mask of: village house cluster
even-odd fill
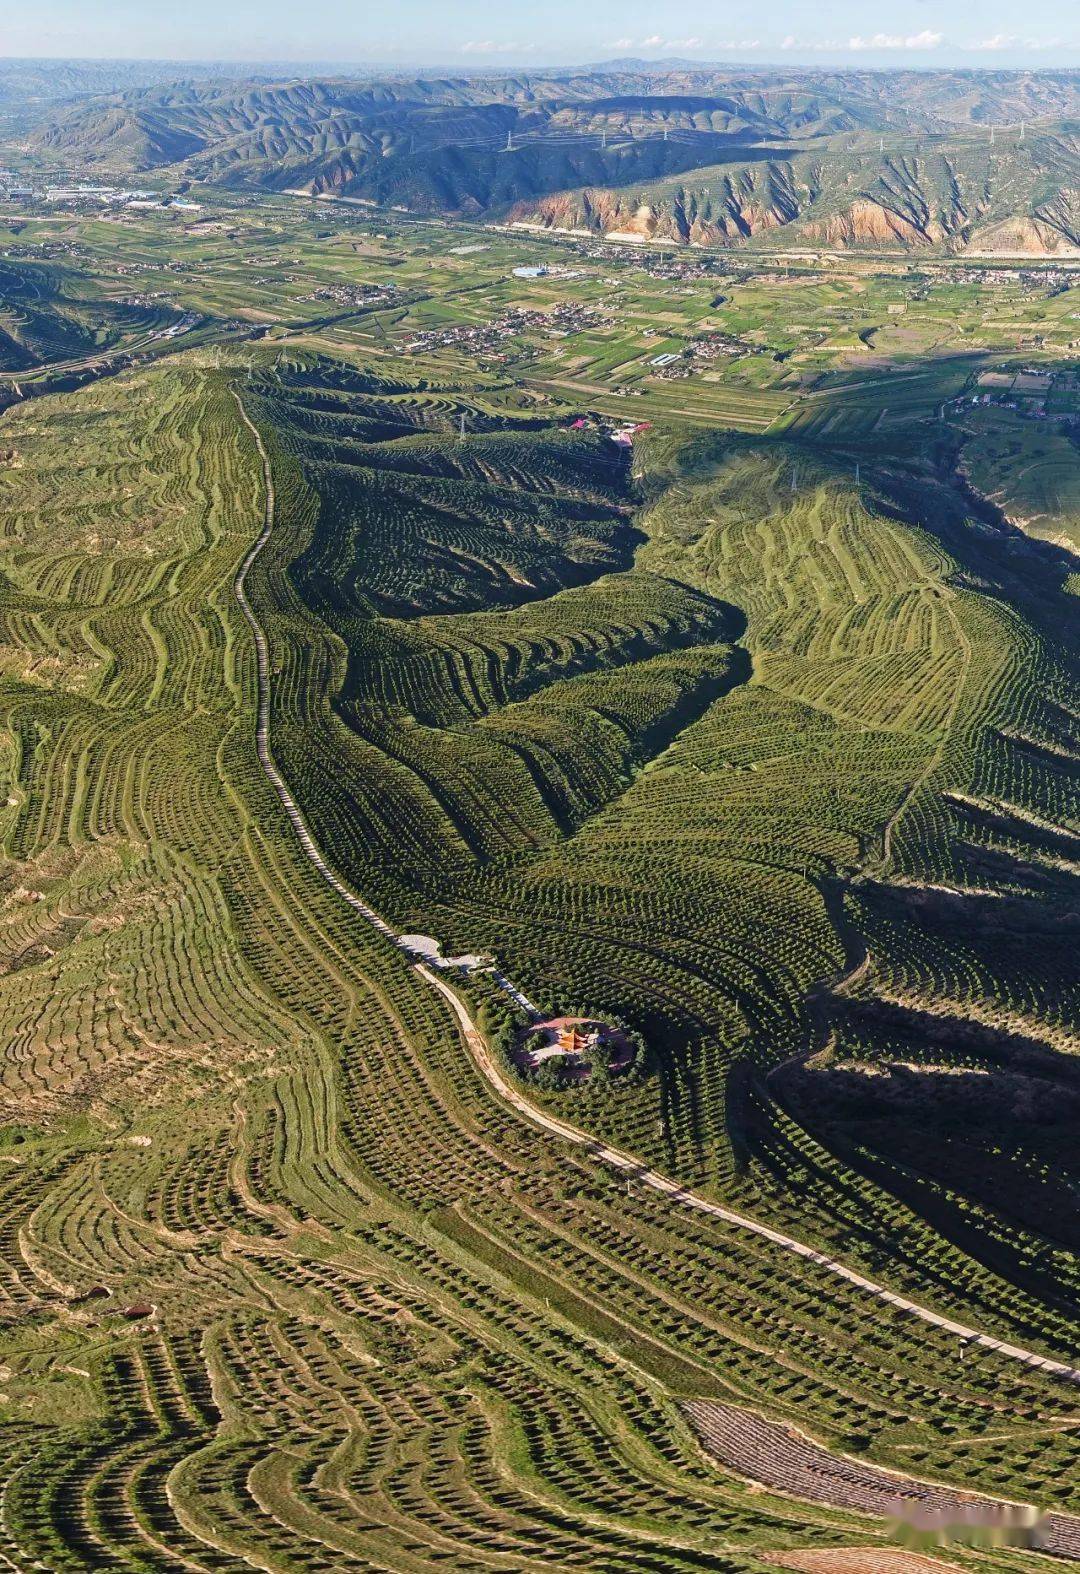
[[[771,353],[768,348],[720,331],[706,333],[687,344],[680,350],[661,353],[650,360],[650,376],[666,380],[689,378],[701,365],[723,359]]]
[[[551,338],[560,338],[594,327],[606,321],[599,309],[588,304],[566,301],[546,310],[510,306],[499,316],[484,324],[450,324],[422,331],[405,342],[405,352],[416,354],[444,348],[457,348],[482,352],[496,359],[505,359],[509,342],[524,335],[536,334]]]
[[[295,299],[307,302],[327,302],[347,308],[361,309],[394,304],[402,297],[403,291],[393,283],[380,284],[343,282],[320,286],[310,293]]]

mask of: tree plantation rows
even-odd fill
[[[1066,746],[1020,744],[1054,723],[1031,716],[1032,696],[1064,681],[1042,638],[1014,609],[961,586],[974,538],[950,497],[944,519],[919,517],[885,471],[863,484],[830,453],[754,439],[649,437],[639,449],[629,495],[646,498],[633,565],[538,601],[513,529],[459,579],[458,596],[484,600],[480,585],[514,561],[519,602],[503,610],[443,612],[444,591],[433,583],[413,618],[379,616],[369,587],[326,608],[305,576],[324,472],[315,416],[298,438],[292,410],[328,404],[326,364],[297,362],[266,383],[266,416],[277,441],[286,497],[279,551],[295,559],[282,575],[343,640],[307,648],[301,688],[278,687],[277,744],[325,846],[400,925],[437,934],[451,952],[485,950],[543,1007],[625,1014],[657,1048],[658,1075],[647,1088],[571,1090],[576,1119],[690,1180],[745,1188],[757,1205],[785,1210],[794,1190],[834,1247],[852,1227],[869,1263],[885,1248],[948,1296],[954,1243],[1009,1284],[984,1291],[1003,1314],[1067,1342],[1067,1323],[1019,1289],[1046,1288],[1040,1211],[1001,1227],[987,1198],[958,1198],[934,1165],[901,1183],[895,1160],[819,1128],[812,1061],[800,1078],[771,1079],[772,1069],[820,1049],[854,996],[933,1014],[942,1025],[930,1075],[949,1077],[961,1052],[947,1025],[959,1015],[1045,1042],[1048,1056],[1069,1046],[1069,928],[1059,924],[1058,868],[1026,894],[1008,877],[989,882],[980,864],[999,837],[972,828],[984,780],[1011,796],[1013,826],[1068,849],[1072,763]],[[464,438],[450,415],[425,441],[429,467],[469,477],[492,436]],[[364,481],[417,466],[415,437],[390,435],[350,454]],[[984,1191],[1006,1191],[1011,1164],[992,1120],[979,1119]],[[498,484],[514,495],[531,451],[575,436],[515,431],[520,457]],[[367,513],[360,573],[378,574],[381,516]],[[913,1153],[899,1108],[879,1121],[879,1144]],[[1016,926],[1035,924],[1046,940],[1031,966],[1015,943]],[[564,679],[587,651],[614,673]],[[691,638],[705,688],[687,705]],[[931,1204],[944,1238],[905,1222]],[[345,453],[343,395],[335,385],[332,429]],[[582,438],[580,487],[589,486],[596,459]],[[880,1070],[873,1055],[850,1070],[864,1078]],[[821,991],[826,980],[846,980],[831,1003]],[[351,396],[360,424],[370,390]],[[339,698],[327,706],[323,689],[336,675]]]
[[[447,1003],[306,858],[256,753],[256,647],[233,586],[265,519],[262,462],[232,394],[240,390],[271,458],[274,526],[245,583],[270,647],[271,747],[325,859],[395,927],[437,935],[447,951],[486,951],[543,1008],[585,1006],[645,1035],[652,1075],[542,1094],[563,1117],[975,1326],[1069,1360],[1075,1354],[1076,1242],[1057,1224],[1076,1161],[1054,1112],[1075,1096],[1063,909],[1069,865],[1070,692],[1046,625],[1056,587],[1008,577],[954,502],[920,518],[885,472],[855,490],[849,465],[788,440],[649,435],[629,470],[607,442],[512,402],[368,374],[315,355],[265,350],[237,363],[197,353],[6,412],[0,473],[0,1014],[4,1029],[0,1155],[0,1559],[16,1568],[162,1570],[711,1570],[761,1574],[805,1550],[885,1554],[891,1529],[867,1504],[817,1500],[702,1441],[702,1404],[798,1426],[816,1445],[930,1481],[1077,1513],[1078,1392],[1060,1378],[957,1340],[766,1239],[674,1204],[523,1118],[478,1072]],[[1041,1553],[949,1548],[956,1568],[1038,1571]],[[503,998],[484,973],[456,980],[483,1021]],[[874,1084],[865,1121],[846,1114],[853,1079]],[[960,1115],[935,1129],[933,1078]],[[1022,969],[1010,936],[1045,936]],[[1018,1101],[1033,1114],[1020,1135],[1005,1119]]]

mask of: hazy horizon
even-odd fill
[[[1063,0],[1032,0],[1019,23],[1007,0],[986,0],[976,16],[958,0],[905,0],[869,11],[856,0],[839,0],[824,14],[805,0],[783,0],[765,15],[747,0],[725,7],[722,22],[705,0],[658,7],[653,0],[598,0],[586,9],[570,0],[551,0],[543,9],[479,0],[410,0],[359,20],[354,9],[337,3],[299,9],[286,0],[240,0],[228,6],[193,0],[180,9],[151,10],[133,0],[45,0],[6,22],[0,59],[71,59],[188,64],[362,65],[376,70],[565,68],[625,58],[644,58],[659,66],[676,57],[704,64],[1014,69],[1073,68],[1080,65],[1080,27]]]
[[[1029,74],[1080,71],[1080,64],[1018,62],[1010,65],[1000,60],[940,60],[925,64],[907,60],[878,60],[801,59],[780,51],[770,56],[731,55],[710,57],[630,55],[623,57],[612,55],[575,59],[540,58],[515,64],[445,57],[390,60],[384,58],[328,60],[314,57],[153,54],[12,54],[0,50],[0,63],[34,65],[50,63],[139,66],[195,66],[236,69],[286,67],[330,73],[369,70],[373,73],[451,71],[461,75],[560,72],[615,66],[705,70],[736,66],[747,69],[815,72],[825,70],[904,71],[928,74],[960,70],[974,72],[1011,72]]]

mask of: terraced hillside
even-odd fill
[[[767,450],[736,451],[746,485],[745,546],[721,575],[724,465],[713,451],[656,458],[680,472],[638,521],[650,542],[630,558],[627,480],[599,465],[590,445],[562,453],[564,487],[573,492],[575,530],[544,513],[543,479],[563,438],[477,409],[492,426],[462,443],[435,431],[447,396],[351,387],[345,374],[281,368],[282,385],[192,357],[7,411],[2,440],[19,465],[2,469],[3,966],[0,1007],[5,1025],[0,1340],[4,1348],[1,1554],[16,1569],[711,1569],[753,1574],[823,1548],[885,1556],[890,1532],[882,1520],[746,1486],[741,1463],[715,1464],[692,1431],[683,1401],[715,1401],[795,1418],[824,1442],[965,1487],[1075,1507],[1075,1391],[978,1346],[957,1363],[954,1338],[868,1297],[812,1261],[646,1189],[634,1197],[588,1151],[557,1141],[495,1097],[467,1053],[454,1015],[395,947],[338,898],[303,853],[256,754],[256,649],[235,597],[235,575],[257,540],[267,502],[258,450],[233,393],[253,410],[272,454],[278,511],[246,590],[270,634],[273,746],[304,789],[311,823],[328,824],[334,788],[340,867],[376,875],[379,897],[405,900],[406,852],[386,869],[360,840],[388,750],[360,730],[390,708],[354,658],[350,690],[315,720],[303,704],[321,672],[349,672],[343,634],[321,629],[296,587],[319,586],[319,466],[360,468],[413,485],[391,533],[421,568],[379,603],[380,575],[367,566],[338,609],[345,637],[369,624],[401,733],[410,731],[402,695],[432,693],[431,664],[474,677],[417,722],[477,760],[546,735],[541,701],[557,702],[575,730],[608,718],[629,752],[591,773],[567,825],[553,829],[540,810],[517,838],[522,885],[546,903],[556,958],[567,951],[562,902],[577,895],[553,877],[542,897],[536,873],[577,835],[611,836],[639,798],[692,771],[715,814],[710,777],[751,788],[748,748],[783,781],[781,755],[800,747],[896,754],[896,780],[881,790],[894,807],[903,771],[924,771],[935,744],[901,717],[891,744],[839,716],[819,734],[768,735],[769,718],[810,710],[807,678],[786,646],[767,685],[755,675],[770,628],[781,626],[781,551],[745,626],[719,591],[749,583],[755,485],[781,496]],[[847,564],[843,532],[880,536],[877,585],[903,569],[911,602],[903,627],[941,625],[945,674],[958,656],[931,547],[851,496],[836,521],[837,478],[823,472],[804,509],[775,510],[776,531],[820,521],[803,571],[824,585],[826,563]],[[930,1232],[924,1288],[1049,1348],[1058,1341],[1044,1309],[948,1248],[951,1288],[928,1282],[936,1257]],[[532,955],[527,905],[501,895],[510,868],[461,837],[452,908],[465,929],[466,898],[481,891],[512,941],[515,963],[544,983]],[[434,546],[460,542],[446,481],[489,499],[487,532],[471,538],[456,599]],[[689,926],[653,966],[674,1018],[702,944]],[[546,527],[577,582],[506,589]],[[826,904],[814,882],[775,862],[778,895],[827,939]],[[726,764],[698,748],[720,712],[762,716],[736,733],[741,759]],[[855,852],[854,804],[817,821],[822,856]],[[957,1567],[1036,1569],[1037,1553],[949,1549]],[[300,744],[356,749],[318,785],[298,762]],[[625,961],[642,929],[628,902],[620,964],[628,1011],[641,993]],[[372,443],[371,404],[390,405],[413,434]],[[682,878],[685,915],[719,889],[703,863]],[[616,852],[627,898],[653,847]],[[841,1197],[851,1173],[815,1149],[815,1170]],[[894,1203],[888,1238],[915,1238],[916,1214]],[[745,855],[731,886],[768,890]],[[670,897],[659,886],[652,928],[668,923]],[[897,857],[912,858],[903,817],[892,836]],[[861,616],[837,614],[831,647]],[[859,1179],[868,1211],[888,1194]],[[628,792],[615,778],[654,760]],[[982,854],[1003,857],[1001,839],[985,833]],[[696,587],[675,560],[702,562]],[[366,411],[369,423],[355,440],[347,420]],[[486,606],[492,583],[503,587],[501,612]],[[434,812],[417,845],[447,822]],[[806,790],[828,803],[823,773]]]
[[[1060,1212],[1074,1179],[1066,1159],[1077,1004],[1070,991],[1076,758],[1069,740],[1076,699],[1041,631],[1068,626],[1070,610],[1049,563],[1031,622],[986,590],[1030,608],[1005,543],[980,543],[958,495],[927,470],[917,486],[885,471],[857,490],[851,469],[800,444],[713,436],[651,442],[637,484],[650,498],[633,567],[539,601],[513,524],[498,544],[472,531],[451,615],[439,584],[416,585],[411,615],[385,616],[374,588],[402,473],[438,474],[442,516],[425,511],[421,558],[438,564],[475,506],[477,469],[519,502],[531,454],[578,441],[567,433],[458,437],[449,432],[347,442],[351,421],[367,434],[371,393],[305,365],[254,392],[283,469],[281,559],[268,601],[277,610],[296,596],[294,634],[308,649],[299,684],[281,688],[275,720],[280,757],[320,841],[399,929],[437,934],[449,953],[488,951],[540,1007],[629,1015],[658,1056],[657,1076],[629,1089],[581,1088],[567,1096],[585,1123],[694,1183],[748,1188],[757,1205],[806,1219],[834,1243],[854,1237],[868,1262],[898,1250],[910,1273],[946,1293],[960,1248],[982,1296],[1067,1343],[1077,1301]],[[345,572],[317,575],[328,498],[335,522],[362,513],[365,534],[353,547],[362,587]],[[1023,1095],[1058,1117],[1002,1147],[1012,1101]],[[502,598],[520,603],[494,614],[484,600],[498,566]],[[1036,961],[1015,945],[1018,932],[1038,937]],[[873,1135],[856,1114],[865,1087]],[[315,646],[306,608],[328,631]],[[933,1215],[930,1232],[906,1213]]]
[[[130,305],[102,298],[62,267],[38,262],[3,258],[0,262],[0,373],[18,373],[59,362],[74,360],[123,343],[144,340],[150,332],[174,321],[177,315],[161,307]]]
[[[1033,436],[1020,419],[1010,416],[987,419],[980,411],[967,415],[964,424],[966,435],[962,453],[963,470],[973,486],[1013,523],[1026,532],[1075,552],[1080,548],[1080,468],[1077,445],[1071,432],[1043,427]]]

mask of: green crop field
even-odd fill
[[[1067,289],[968,262],[688,260],[279,196],[205,189],[200,210],[14,219],[0,234],[0,1297],[0,1562],[13,1569],[498,1571],[1041,1570],[1080,1550],[1077,881],[1076,373]],[[980,1493],[1042,1516],[1026,1547],[955,1539],[931,1565],[887,1511],[880,1470],[900,1473],[908,1508]],[[632,1060],[577,1077],[514,1060],[520,1029],[562,1014],[622,1027]]]
[[[1075,438],[1043,418],[1043,412],[1014,415],[995,410],[991,415],[981,410],[965,418],[965,424],[971,434],[963,449],[963,461],[969,480],[1026,531],[1074,550],[1080,545],[1080,466]]]

